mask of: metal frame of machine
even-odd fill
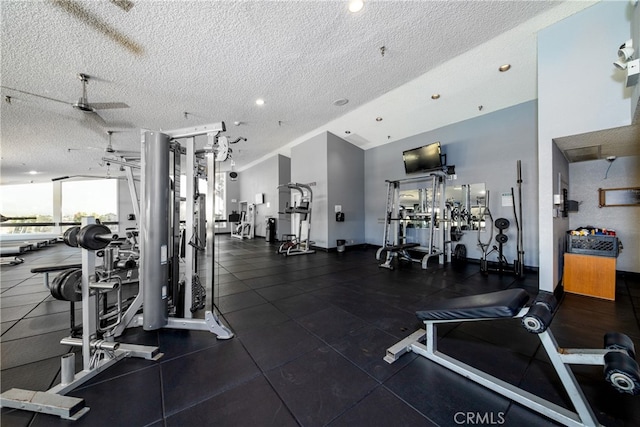
[[[45,392],[16,389],[8,390],[0,396],[0,407],[15,408],[56,415],[68,420],[77,420],[89,410],[81,399],[65,395],[126,356],[156,360],[162,356],[158,348],[123,343],[116,341],[126,328],[142,326],[146,331],[164,328],[210,331],[220,339],[231,339],[234,333],[221,322],[212,303],[212,310],[206,310],[203,318],[194,318],[193,313],[204,306],[203,294],[189,291],[198,289],[199,284],[198,252],[204,252],[206,263],[205,269],[206,279],[214,286],[214,247],[215,233],[214,202],[216,162],[227,160],[230,152],[228,139],[218,135],[226,130],[223,122],[209,125],[166,132],[143,131],[141,135],[142,154],[140,163],[114,159],[108,161],[120,164],[125,169],[136,217],[140,219],[139,268],[139,290],[134,299],[124,307],[120,298],[121,281],[112,271],[113,256],[103,256],[103,274],[96,275],[96,250],[103,249],[111,254],[110,243],[118,237],[110,235],[91,218],[83,218],[83,228],[77,227],[65,242],[77,243],[82,249],[82,268],[78,283],[71,281],[63,282],[71,286],[56,287],[58,293],[72,294],[70,301],[82,301],[82,336],[64,338],[60,344],[81,347],[83,360],[83,371],[75,373],[75,353],[68,353],[61,358],[61,384]],[[180,158],[186,156],[186,202],[186,214],[183,241],[180,230],[179,206],[181,200],[179,188]],[[207,172],[209,178],[207,182],[209,196],[206,201],[206,248],[202,242],[203,212],[203,199],[198,193],[197,178]],[[99,300],[111,291],[118,291],[117,307],[109,313],[100,313]],[[171,289],[183,275],[184,302],[173,292],[173,306],[182,305],[170,316],[169,298]],[[138,198],[132,171],[135,167],[142,170],[141,194]],[[194,139],[198,136],[207,136],[207,143],[204,150],[196,152]],[[115,316],[117,320],[111,323],[107,331],[102,330],[100,322]],[[55,292],[48,280],[49,271],[43,270],[46,286]],[[179,271],[179,265],[184,265],[184,272]],[[180,241],[187,243],[180,248]]]

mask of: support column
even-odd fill
[[[145,132],[143,147],[144,172],[143,177],[144,203],[141,209],[141,281],[140,286],[144,288],[144,330],[154,330],[164,327],[168,322],[167,298],[168,294],[168,269],[169,205],[169,144],[170,140],[168,135],[158,132]]]

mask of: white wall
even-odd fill
[[[244,201],[251,203],[255,203],[257,194],[264,194],[264,203],[256,205],[255,235],[261,237],[266,237],[266,218],[271,217],[278,218],[278,212],[284,210],[282,203],[282,199],[286,199],[277,188],[280,184],[287,183],[290,176],[290,163],[288,158],[280,155],[275,155],[266,160],[238,173],[238,179],[239,191],[237,197],[237,202],[232,204],[233,209],[238,211],[238,201]],[[277,220],[277,227],[280,233],[288,233],[288,218],[286,218],[286,224],[282,224],[280,219]]]
[[[553,138],[623,126],[631,124],[631,89],[626,89],[621,75],[611,63],[617,58],[617,48],[631,36],[629,2],[607,1],[598,3],[538,33],[538,115],[539,215],[540,285],[542,290],[552,291],[558,283],[561,269],[561,251],[558,246],[567,227],[566,220],[553,220],[553,194],[556,189],[555,182],[558,173],[568,169],[566,161],[554,149]]]
[[[569,213],[569,224],[571,229],[589,225],[594,227],[611,229],[615,230],[624,248],[617,259],[616,270],[640,273],[640,206],[598,207],[598,188],[606,189],[611,188],[640,187],[640,157],[620,157],[612,163],[607,174],[609,163],[605,160],[597,160],[586,162],[572,163],[569,168],[569,173],[571,184],[569,191],[569,198],[580,202],[579,211]]]

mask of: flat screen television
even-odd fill
[[[423,172],[442,168],[443,166],[440,141],[417,148],[404,151],[403,156],[405,170],[407,174]]]

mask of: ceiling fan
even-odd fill
[[[112,139],[112,134],[118,132],[123,132],[119,131],[107,130],[108,139],[107,145],[103,148],[105,149],[90,146],[82,148],[66,148],[67,152],[78,151],[84,151],[91,150],[102,151],[106,156],[110,155],[120,157],[140,157],[140,152],[136,151],[126,151],[113,148]]]
[[[85,113],[92,118],[102,126],[106,128],[107,124],[105,121],[97,112],[97,110],[129,108],[129,106],[125,103],[120,102],[98,103],[90,103],[87,96],[87,85],[91,77],[88,75],[80,72],[77,76],[82,85],[82,94],[76,103],[71,103],[57,99],[8,87],[2,86],[4,88],[20,93],[48,100],[70,105],[74,108]]]
[[[114,131],[110,130],[107,132],[108,138],[108,142],[105,148],[104,152],[108,155],[115,155],[121,157],[139,157],[141,153],[134,151],[125,151],[114,149],[111,139]]]

